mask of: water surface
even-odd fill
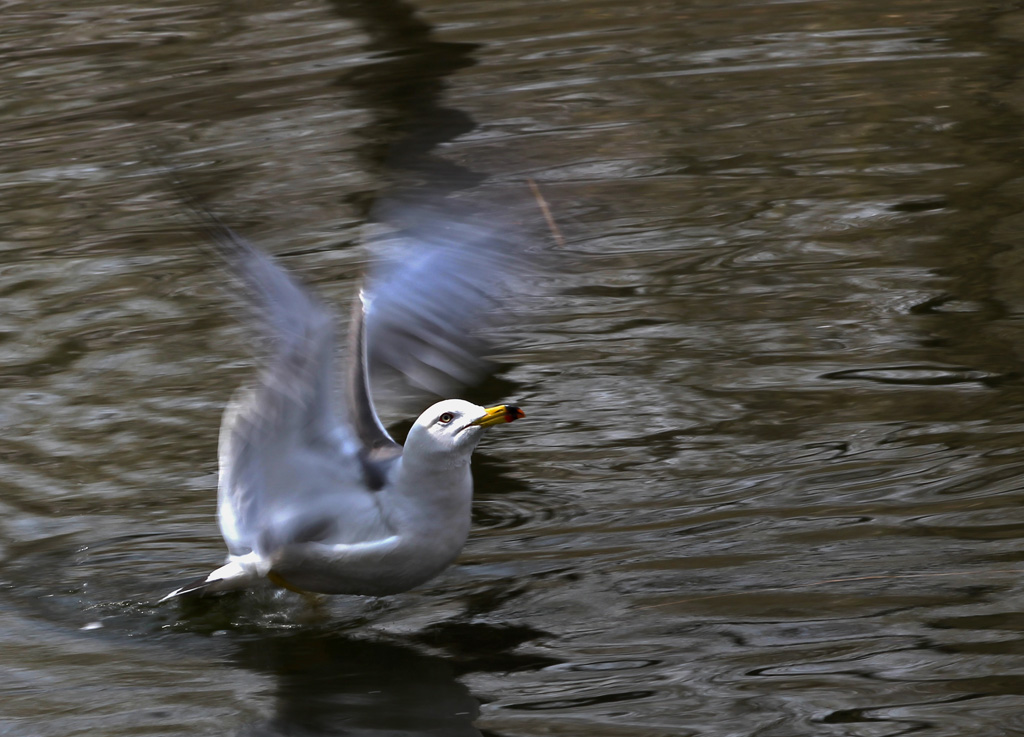
[[[1020,504],[1024,501],[1022,101],[1024,18],[1015,3],[930,0],[779,2],[326,2],[131,5],[63,1],[4,4],[0,183],[0,732],[13,735],[221,735],[460,734],[507,735],[991,735],[1024,731]],[[474,462],[478,488],[474,532],[457,566],[419,590],[383,599],[337,597],[312,610],[295,596],[250,595],[187,611],[154,603],[164,592],[218,563],[224,552],[214,522],[215,438],[223,404],[252,373],[251,337],[218,289],[222,280],[147,154],[155,145],[187,173],[188,184],[228,221],[274,253],[343,311],[370,256],[359,245],[372,202],[395,184],[432,172],[464,188],[536,180],[567,237],[556,295],[526,297],[529,320],[507,329],[507,369],[480,396],[521,402],[529,420],[490,434]]]

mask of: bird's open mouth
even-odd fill
[[[485,409],[485,415],[471,423],[470,426],[478,426],[487,427],[505,422],[512,422],[518,419],[525,417],[525,414],[519,407],[510,405],[500,405]]]

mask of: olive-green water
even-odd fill
[[[1019,2],[948,0],[695,1],[328,0],[128,3],[3,1],[0,14],[0,735],[141,735],[836,736],[1024,734],[1024,9]],[[474,461],[478,489],[472,536],[456,566],[431,583],[398,597],[334,597],[315,609],[293,594],[237,596],[192,609],[154,604],[163,593],[219,563],[225,553],[215,523],[216,435],[223,404],[254,372],[250,334],[221,288],[224,275],[201,247],[150,155],[159,150],[224,219],[277,255],[344,315],[368,259],[360,234],[375,199],[426,162],[466,184],[536,180],[565,236],[562,271],[504,336],[513,345],[491,399],[520,402],[529,418],[488,435]]]

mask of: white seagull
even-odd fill
[[[402,448],[384,429],[371,400],[370,374],[386,363],[412,381],[429,388],[465,382],[483,369],[482,346],[472,331],[506,281],[492,276],[515,273],[523,252],[489,225],[482,227],[439,218],[426,211],[416,214],[397,254],[379,260],[354,305],[343,391],[335,398],[335,339],[332,314],[302,285],[269,256],[209,215],[206,231],[245,291],[271,347],[255,385],[237,394],[224,413],[219,440],[218,524],[228,549],[227,562],[205,577],[170,593],[161,600],[248,588],[266,580],[293,591],[332,594],[386,595],[409,590],[439,574],[456,559],[469,534],[472,493],[470,456],[487,427],[524,417],[520,408],[506,404],[488,408],[458,399],[441,400],[419,415]]]

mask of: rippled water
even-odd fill
[[[1020,505],[1024,502],[1024,297],[1023,16],[1016,3],[933,0],[778,2],[389,2],[326,0],[144,6],[60,0],[45,5],[2,2],[3,154],[0,164],[0,733],[15,735],[239,734],[694,735],[998,735],[1024,732]],[[489,436],[475,462],[478,490],[474,531],[459,564],[434,582],[399,597],[331,599],[315,610],[290,595],[241,597],[190,610],[153,604],[164,592],[217,563],[224,553],[214,522],[215,437],[224,401],[253,371],[247,332],[226,304],[217,273],[148,160],[154,145],[181,166],[204,199],[344,309],[367,259],[359,234],[375,195],[429,165],[465,183],[536,179],[567,237],[559,295],[533,301],[530,322],[517,327],[500,397],[521,402],[530,418]]]

